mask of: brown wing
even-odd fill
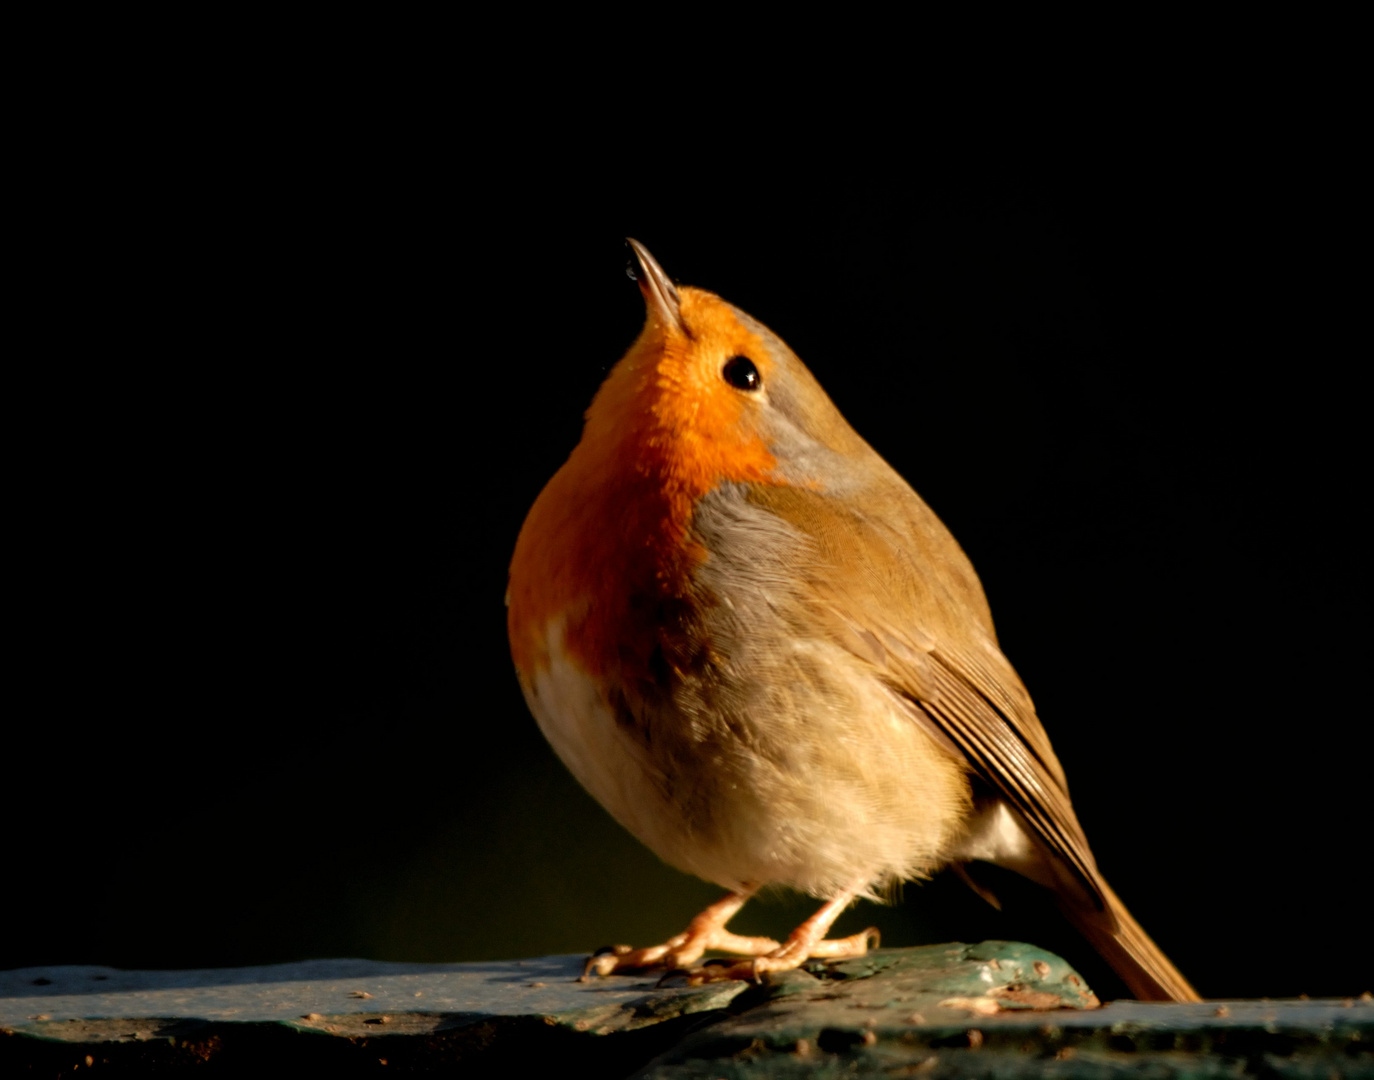
[[[965,756],[973,771],[1017,809],[1034,834],[1099,906],[1105,904],[1095,863],[1070,802],[1063,772],[1020,679],[998,649],[982,588],[966,557],[943,525],[905,484],[892,485],[874,498],[875,513],[864,514],[861,500],[849,499],[843,505],[819,492],[795,487],[756,487],[750,496],[813,540],[818,560],[812,584],[818,597],[817,618],[830,624],[836,638],[873,664],[876,674],[936,727],[935,735]]]

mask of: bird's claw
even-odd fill
[[[587,958],[582,974],[579,978],[579,982],[589,982],[593,973],[599,976],[604,977],[614,972],[619,965],[619,958],[627,955],[634,950],[629,945],[615,945],[599,948]]]

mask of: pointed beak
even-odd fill
[[[672,282],[647,249],[636,240],[626,238],[639,264],[639,272],[633,275],[638,282],[649,316],[655,319],[665,328],[674,328],[680,331],[685,331],[681,318],[679,294]]]

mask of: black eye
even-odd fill
[[[726,361],[722,373],[727,382],[739,390],[753,391],[761,386],[761,379],[755,364],[745,356],[737,355]]]

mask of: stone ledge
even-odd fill
[[[782,974],[758,986],[739,982],[659,987],[655,977],[618,976],[579,984],[582,956],[560,956],[508,962],[440,965],[337,960],[207,971],[142,972],[93,967],[33,968],[0,973],[0,1074],[59,1075],[90,1066],[107,1075],[191,1071],[230,1075],[286,1068],[345,1075],[462,1066],[465,1075],[569,1074],[585,1068],[604,1078],[635,1074],[667,1080],[702,1077],[870,1074],[1042,1076],[1111,1075],[1143,1068],[1157,1075],[1273,1075],[1374,1075],[1374,1002],[1249,1002],[1164,1005],[1118,1002],[1101,1008],[1082,981],[1060,958],[1023,944],[987,942],[881,951],[859,959]]]

